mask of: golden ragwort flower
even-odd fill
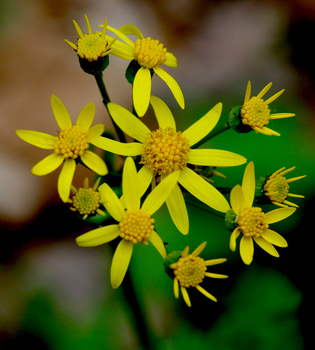
[[[177,131],[175,121],[171,112],[166,104],[159,98],[151,96],[150,100],[159,124],[159,129],[152,131],[139,119],[123,107],[113,103],[108,104],[109,111],[116,124],[127,134],[139,142],[123,143],[102,137],[94,141],[94,145],[109,152],[125,156],[142,156],[140,164],[144,164],[138,173],[140,180],[142,195],[147,189],[156,175],[161,175],[161,183],[174,172],[179,171],[178,183],[199,200],[218,211],[225,212],[229,209],[229,204],[223,195],[212,185],[187,166],[189,164],[224,167],[244,164],[247,160],[242,156],[225,150],[205,149],[191,149],[191,147],[207,135],[216,125],[221,115],[222,103],[219,103],[200,119],[183,132]],[[183,195],[177,183],[166,202],[169,211],[173,221],[181,233],[187,234],[189,229],[188,216]]]
[[[95,215],[97,213],[101,215],[101,216],[105,216],[105,213],[100,207],[104,200],[99,193],[98,188],[101,178],[99,177],[96,181],[93,187],[89,187],[89,179],[86,177],[84,181],[84,186],[77,189],[75,186],[71,185],[72,198],[69,198],[68,202],[72,204],[70,208],[72,211],[77,212],[81,215],[84,220],[91,216]]]
[[[230,200],[232,209],[235,214],[235,223],[236,227],[232,233],[230,239],[230,249],[235,252],[236,246],[236,240],[242,232],[243,236],[240,242],[240,254],[242,259],[245,264],[250,265],[253,259],[254,249],[253,239],[263,250],[273,256],[280,257],[273,245],[280,247],[287,247],[287,243],[285,239],[275,231],[269,229],[269,224],[278,222],[290,216],[295,212],[296,208],[281,208],[273,210],[267,213],[263,213],[261,207],[252,207],[255,195],[255,182],[254,163],[250,162],[247,166],[244,173],[242,185],[237,185],[231,190]]]
[[[185,106],[184,97],[182,91],[175,79],[163,69],[159,66],[163,64],[170,67],[177,67],[177,58],[165,48],[158,40],[154,40],[149,37],[144,39],[142,32],[135,26],[131,25],[124,25],[118,30],[107,25],[107,29],[111,31],[124,42],[118,40],[113,44],[111,54],[120,58],[131,61],[136,60],[141,67],[136,73],[133,84],[133,102],[136,113],[141,117],[145,114],[148,108],[150,99],[152,82],[150,69],[152,70],[167,84],[179,105],[183,110]],[[138,38],[135,43],[125,35],[133,35]]]
[[[270,120],[286,118],[296,116],[292,113],[280,113],[270,114],[269,104],[279,97],[284,91],[284,89],[280,91],[268,99],[264,101],[262,98],[271,87],[273,83],[270,83],[262,89],[260,93],[255,96],[250,97],[251,93],[251,85],[250,80],[247,85],[244,102],[241,108],[240,113],[241,119],[243,124],[247,125],[254,130],[259,133],[266,135],[271,135],[280,136],[279,133],[266,127]]]
[[[104,57],[110,53],[112,49],[112,45],[117,38],[112,39],[109,43],[106,38],[107,19],[104,21],[102,33],[97,32],[93,33],[91,27],[88,17],[85,14],[85,19],[87,27],[88,34],[84,34],[79,26],[75,20],[73,20],[74,25],[79,36],[77,44],[73,44],[73,43],[66,39],[65,40],[67,44],[75,50],[80,58],[88,60],[89,62],[96,61],[100,58]]]
[[[103,132],[105,128],[103,124],[97,124],[91,127],[95,113],[95,105],[92,103],[87,104],[81,111],[77,119],[76,125],[73,125],[68,112],[61,100],[54,95],[51,95],[51,105],[56,121],[60,128],[60,132],[58,136],[54,136],[46,133],[28,130],[17,130],[16,133],[21,139],[31,144],[40,148],[54,150],[54,152],[36,164],[32,169],[32,174],[39,176],[47,175],[55,170],[63,163],[62,169],[58,179],[58,192],[61,198],[64,202],[68,201],[72,182],[77,162],[80,159],[86,166],[99,175],[106,175],[108,172],[106,165],[100,157],[88,149],[91,142],[96,140]]]
[[[286,207],[291,206],[298,207],[298,205],[287,200],[287,197],[302,198],[306,198],[302,195],[300,195],[289,193],[289,183],[299,180],[305,177],[306,175],[296,177],[288,179],[284,176],[295,169],[295,167],[290,168],[285,171],[285,166],[281,168],[268,177],[263,187],[264,195],[270,199],[271,203],[280,207]]]
[[[182,253],[178,261],[169,266],[174,270],[174,286],[173,284],[175,298],[179,298],[179,288],[180,288],[183,298],[186,304],[190,307],[191,303],[187,290],[189,287],[194,287],[200,292],[208,298],[216,302],[217,300],[213,295],[208,292],[203,288],[200,285],[205,277],[218,278],[227,278],[228,276],[220,274],[212,273],[206,271],[208,266],[220,264],[226,261],[226,258],[219,259],[205,260],[199,257],[199,255],[203,250],[208,242],[202,242],[193,252],[189,254],[189,247],[187,246]]]
[[[175,185],[180,172],[173,174],[160,184],[156,186],[152,192],[148,195],[142,205],[142,207],[140,202],[141,198],[140,184],[134,161],[131,157],[127,157],[124,164],[123,172],[122,185],[124,200],[126,206],[126,210],[113,190],[105,183],[99,187],[99,192],[104,200],[103,204],[108,212],[119,223],[95,229],[78,237],[76,241],[79,246],[86,247],[97,246],[111,241],[120,236],[122,238],[114,254],[111,269],[111,284],[114,289],[118,288],[122,282],[128,268],[133,251],[134,244],[148,244],[149,241],[158,251],[164,260],[166,257],[166,251],[163,242],[159,236],[154,230],[154,220],[152,216],[163,204]]]

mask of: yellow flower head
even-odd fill
[[[106,175],[108,171],[105,163],[99,156],[89,150],[89,144],[98,138],[103,133],[105,128],[103,124],[97,124],[91,128],[95,113],[95,105],[92,103],[87,104],[80,113],[77,119],[76,125],[73,125],[68,112],[63,103],[55,95],[51,95],[51,104],[56,121],[60,128],[60,134],[56,136],[36,131],[24,130],[17,130],[16,133],[21,139],[31,144],[40,148],[53,150],[54,152],[35,165],[32,169],[32,175],[42,176],[50,173],[56,169],[63,163],[63,166],[58,181],[58,192],[61,198],[64,202],[68,201],[72,182],[78,158],[89,168],[100,175]]]
[[[288,179],[284,176],[295,169],[295,167],[285,170],[285,166],[268,177],[263,187],[264,195],[268,197],[272,204],[282,207],[286,207],[291,206],[298,207],[298,205],[287,200],[287,197],[304,198],[304,196],[295,194],[289,193],[289,183],[299,180],[305,177],[307,175],[292,178]]]
[[[97,189],[101,178],[99,177],[95,183],[93,187],[89,187],[89,181],[87,176],[84,181],[84,187],[77,189],[72,185],[71,188],[72,198],[67,201],[73,205],[70,208],[72,211],[77,212],[82,216],[84,220],[91,216],[95,215],[97,213],[105,217],[105,212],[99,208],[104,200],[102,199],[98,190]]]
[[[125,207],[121,202],[113,190],[105,183],[100,186],[99,190],[101,197],[105,199],[103,203],[108,213],[119,223],[95,229],[76,238],[78,246],[87,247],[97,246],[111,241],[121,236],[121,238],[114,255],[111,268],[111,284],[114,289],[119,287],[122,282],[128,268],[132,254],[134,244],[143,244],[147,245],[150,242],[158,251],[164,260],[166,257],[166,251],[162,240],[154,230],[154,220],[152,216],[162,205],[174,187],[176,183],[179,173],[175,174],[156,186],[153,191],[149,194],[141,206],[140,202],[141,198],[140,184],[135,165],[132,157],[127,157],[124,164],[122,185]]]
[[[127,134],[140,142],[122,143],[102,137],[94,142],[96,146],[113,153],[126,156],[141,156],[140,164],[144,164],[139,173],[141,191],[143,195],[156,175],[161,175],[162,182],[170,176],[179,171],[178,183],[198,199],[218,211],[226,212],[229,207],[227,200],[217,189],[191,169],[188,164],[204,166],[237,166],[245,163],[246,159],[239,155],[228,151],[209,149],[192,149],[191,147],[207,135],[216,126],[221,114],[222,106],[220,102],[205,115],[183,132],[178,131],[172,113],[164,102],[155,96],[151,96],[150,100],[160,127],[156,130],[152,131],[139,119],[126,109],[114,103],[108,103],[109,111],[116,124]],[[179,231],[184,234],[188,233],[189,228],[187,211],[183,195],[177,183],[166,202],[171,216]]]
[[[235,227],[230,238],[230,248],[233,252],[236,248],[236,239],[242,232],[243,236],[240,242],[240,254],[244,263],[249,265],[253,259],[254,249],[253,240],[263,249],[272,256],[280,257],[273,245],[281,247],[286,247],[287,243],[284,238],[274,231],[269,229],[270,224],[283,220],[295,212],[296,208],[282,208],[273,210],[267,213],[263,213],[260,207],[252,207],[255,195],[255,180],[254,165],[251,161],[246,168],[243,179],[242,186],[237,185],[232,189],[230,197],[232,210],[227,211],[227,217],[233,218],[233,223]]]
[[[91,27],[90,23],[87,16],[85,15],[86,24],[87,26],[88,34],[84,34],[79,26],[75,20],[72,20],[79,36],[78,41],[76,45],[66,39],[65,40],[67,44],[75,50],[80,58],[88,60],[89,62],[96,61],[100,58],[103,58],[111,52],[111,47],[116,39],[115,37],[110,43],[106,40],[107,19],[105,19],[103,27],[102,33],[97,32],[93,33]]]
[[[135,60],[140,66],[140,67],[135,76],[133,84],[133,102],[135,110],[141,118],[146,112],[148,108],[150,99],[152,82],[150,69],[152,70],[167,84],[179,105],[183,110],[185,106],[184,97],[182,91],[175,79],[159,66],[163,64],[170,67],[177,67],[177,60],[175,56],[166,49],[162,43],[149,37],[145,39],[139,29],[132,25],[125,25],[118,30],[107,25],[107,29],[111,31],[123,41],[117,41],[113,44],[111,54],[120,58],[131,61]],[[135,43],[126,36],[129,35],[133,35],[138,38]]]
[[[207,266],[210,266],[220,264],[226,261],[226,259],[219,259],[205,260],[198,256],[202,252],[205,247],[207,242],[202,242],[193,252],[189,254],[189,247],[187,246],[182,253],[180,257],[176,262],[169,265],[170,268],[173,269],[174,277],[174,294],[177,299],[179,296],[179,288],[181,289],[182,295],[186,304],[190,307],[191,303],[187,290],[188,288],[193,287],[195,288],[208,298],[214,301],[218,300],[203,288],[200,285],[205,277],[218,278],[226,278],[229,276],[207,272]]]
[[[257,96],[250,97],[251,93],[251,84],[249,80],[247,87],[245,95],[244,103],[241,107],[240,114],[242,123],[248,126],[257,132],[267,135],[273,135],[280,136],[279,133],[266,127],[269,123],[269,120],[285,118],[292,117],[296,115],[292,113],[282,113],[270,114],[269,104],[281,95],[284,91],[284,89],[280,91],[268,99],[264,101],[262,98],[271,87],[273,83],[269,83]]]

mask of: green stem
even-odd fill
[[[108,109],[108,103],[111,102],[104,83],[103,78],[103,74],[98,72],[94,74],[95,79],[99,88],[101,95],[103,99],[103,102],[106,108],[114,126],[115,130],[119,140],[124,143],[126,143],[126,139],[124,134],[121,129],[117,126],[112,117]]]
[[[215,215],[219,217],[224,219],[225,217],[225,213],[219,212],[215,210],[203,203],[199,201],[196,201],[194,198],[190,197],[185,197],[185,202],[190,205],[207,212]]]
[[[222,124],[217,127],[204,138],[190,148],[197,148],[215,136],[216,136],[221,133],[230,129],[231,127],[227,121],[226,123]]]

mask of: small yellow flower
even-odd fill
[[[178,183],[198,199],[218,211],[225,212],[230,208],[227,200],[217,189],[187,166],[189,164],[205,166],[237,166],[245,163],[246,159],[242,156],[225,150],[203,149],[191,149],[191,147],[206,136],[216,125],[221,115],[222,103],[218,104],[200,119],[183,132],[177,131],[175,121],[171,112],[166,104],[159,98],[152,96],[150,100],[159,124],[159,129],[152,131],[139,119],[125,108],[113,103],[108,104],[109,111],[116,124],[127,134],[140,142],[122,143],[102,137],[95,141],[94,145],[112,153],[127,156],[141,156],[140,164],[144,164],[139,173],[142,195],[147,189],[156,175],[161,175],[162,182],[174,172],[179,171]],[[189,229],[188,216],[183,195],[177,183],[166,202],[171,216],[174,223],[182,234],[187,234]]]
[[[295,212],[296,208],[282,208],[273,210],[267,213],[263,213],[260,207],[252,207],[255,194],[255,180],[254,165],[251,161],[247,166],[243,178],[242,186],[236,185],[231,192],[230,198],[233,214],[235,218],[234,222],[236,227],[232,233],[230,239],[230,249],[235,252],[236,246],[236,240],[241,233],[243,234],[240,244],[240,254],[244,263],[250,265],[253,259],[254,249],[253,240],[263,249],[272,256],[280,257],[273,245],[281,247],[287,247],[287,243],[285,239],[275,231],[269,229],[269,224],[278,222],[290,216]]]
[[[286,179],[285,175],[294,170],[295,167],[285,170],[285,166],[268,177],[263,187],[264,193],[270,200],[272,204],[282,207],[286,207],[291,206],[298,207],[298,205],[287,200],[287,197],[302,198],[306,198],[302,195],[300,195],[289,193],[289,183],[299,180],[305,177],[307,175],[295,177],[294,178]]]
[[[66,39],[65,40],[67,44],[75,50],[80,58],[88,60],[89,62],[96,61],[100,58],[104,57],[110,53],[112,48],[111,47],[116,39],[115,37],[110,43],[106,40],[107,19],[105,19],[103,27],[102,33],[95,31],[95,33],[92,32],[91,26],[87,16],[85,15],[86,24],[87,26],[88,34],[84,34],[75,20],[73,22],[79,36],[78,41],[76,45]]]
[[[67,201],[73,205],[70,208],[72,211],[77,212],[82,216],[84,220],[91,216],[95,215],[97,213],[105,217],[105,212],[100,209],[101,204],[103,203],[104,199],[102,199],[98,190],[97,189],[101,180],[100,176],[95,183],[93,187],[89,187],[89,179],[86,177],[84,181],[84,187],[77,189],[73,185],[71,186],[72,198]]]
[[[269,83],[257,96],[250,97],[251,93],[251,84],[249,80],[246,91],[244,102],[241,108],[240,112],[242,123],[248,126],[257,132],[266,135],[273,135],[280,136],[279,133],[266,127],[270,120],[286,118],[296,116],[292,113],[282,113],[270,114],[269,104],[279,97],[284,91],[284,89],[280,91],[268,99],[264,101],[262,98],[271,87],[273,83]]]
[[[129,265],[133,250],[134,244],[143,244],[147,245],[149,241],[158,251],[164,260],[166,257],[166,251],[162,240],[154,230],[154,220],[152,216],[162,205],[174,187],[179,176],[179,172],[175,172],[162,183],[156,186],[152,192],[147,197],[141,206],[140,204],[141,196],[139,180],[134,162],[131,157],[127,157],[124,164],[122,185],[124,200],[126,206],[126,210],[113,190],[105,183],[100,186],[99,190],[101,197],[106,199],[103,204],[108,212],[119,223],[95,229],[78,237],[76,241],[79,246],[86,247],[97,246],[111,241],[120,236],[121,240],[114,254],[111,269],[111,284],[114,289],[118,288],[123,280]]]
[[[163,64],[170,67],[177,67],[177,58],[165,48],[158,40],[154,40],[149,37],[145,39],[139,29],[132,25],[125,25],[118,30],[107,25],[108,30],[112,31],[118,37],[124,41],[117,41],[113,44],[111,54],[120,58],[131,61],[136,60],[141,67],[137,72],[133,84],[133,102],[135,110],[141,118],[146,112],[148,108],[150,99],[152,82],[150,69],[152,70],[167,84],[179,105],[183,110],[185,106],[184,97],[182,91],[175,79],[159,66]],[[135,43],[129,39],[126,35],[134,35],[138,38]]]
[[[56,121],[60,128],[60,134],[56,136],[36,131],[24,130],[17,130],[16,133],[21,139],[31,144],[40,148],[54,150],[54,152],[35,165],[32,169],[32,174],[39,176],[47,175],[55,170],[63,163],[62,169],[58,179],[58,192],[61,198],[64,202],[68,201],[72,182],[77,162],[80,159],[86,166],[99,175],[106,175],[108,172],[106,165],[100,157],[88,149],[91,142],[96,140],[103,133],[105,128],[103,124],[97,124],[91,128],[95,113],[95,105],[92,103],[87,104],[81,111],[77,119],[76,125],[72,125],[72,122],[68,112],[63,103],[55,95],[51,95],[51,105]]]
[[[170,268],[172,268],[174,273],[174,294],[177,299],[179,296],[179,288],[181,289],[182,295],[186,304],[190,307],[191,303],[187,290],[188,288],[193,287],[195,288],[208,298],[216,302],[218,300],[203,288],[200,285],[205,277],[218,278],[225,278],[229,277],[225,275],[207,272],[207,266],[210,266],[220,264],[226,261],[226,259],[218,259],[206,260],[206,261],[198,256],[203,250],[205,247],[207,242],[202,242],[193,252],[189,254],[189,247],[187,246],[182,253],[178,261],[170,265]]]

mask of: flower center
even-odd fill
[[[275,202],[282,203],[287,197],[288,192],[289,190],[289,186],[285,177],[281,176],[278,176],[268,179],[264,187],[265,192],[266,196],[268,196],[270,200]]]
[[[155,173],[160,175],[173,172],[174,171],[182,169],[186,166],[188,159],[188,153],[190,150],[188,139],[180,132],[176,132],[173,128],[169,127],[165,129],[161,129],[161,128],[151,132],[146,138],[144,144],[144,152],[143,152],[140,164],[144,164]]]
[[[86,215],[86,216],[95,214],[100,205],[100,197],[99,192],[94,191],[92,188],[79,188],[75,195],[73,196],[72,200],[73,204],[73,208],[77,210],[81,215]]]
[[[120,237],[135,244],[138,242],[147,244],[147,240],[150,238],[151,233],[154,229],[154,219],[149,215],[145,213],[141,209],[136,211],[126,211],[123,221],[119,223],[120,231]]]
[[[255,127],[262,128],[269,123],[270,115],[270,110],[268,106],[264,101],[264,100],[255,96],[248,101],[243,104],[241,109],[242,123],[248,125],[253,128]]]
[[[191,254],[187,255],[187,256],[179,258],[176,264],[174,271],[175,276],[179,282],[182,287],[194,287],[198,285],[204,280],[205,274],[207,268],[204,263],[204,259],[200,258],[199,256],[195,256]]]
[[[85,133],[79,129],[77,125],[75,125],[70,128],[61,131],[58,137],[56,137],[55,148],[55,153],[61,154],[66,158],[70,158],[75,159],[83,154],[87,150],[89,146],[86,137]]]
[[[160,65],[166,61],[166,55],[167,49],[163,47],[163,45],[158,40],[154,40],[149,37],[147,38],[137,39],[135,43],[135,58],[141,66],[146,67],[150,69]]]
[[[259,237],[263,231],[269,227],[269,226],[266,222],[265,214],[263,213],[261,208],[257,207],[248,207],[250,208],[245,208],[239,215],[237,223],[243,234],[247,237],[252,236]]]
[[[77,52],[77,54],[82,58],[86,58],[89,62],[94,61],[95,61],[99,58],[105,56],[108,49],[107,47],[108,45],[107,41],[99,34],[86,34],[82,37],[84,38],[79,38],[77,46],[78,47]]]

